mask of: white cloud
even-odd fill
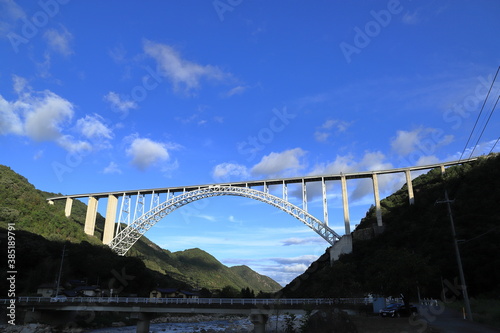
[[[419,135],[420,137],[421,130],[420,128],[412,131],[397,131],[397,137],[391,142],[391,146],[393,150],[397,152],[399,155],[404,156],[410,154],[415,148],[418,144],[420,140]]]
[[[104,168],[103,173],[106,174],[121,174],[122,172],[118,165],[114,162],[110,162],[108,166]]]
[[[96,114],[92,115],[86,115],[85,117],[78,120],[76,125],[79,130],[86,138],[91,139],[111,139],[113,136],[112,130],[105,125],[102,121],[102,117]]]
[[[333,133],[338,134],[345,132],[351,124],[347,122],[339,120],[328,119],[316,130],[314,134],[316,141],[321,142],[325,142]]]
[[[316,164],[311,172],[309,172],[309,175],[319,175],[336,174],[352,172],[359,171],[358,169],[357,163],[352,155],[347,155],[341,156],[337,155],[334,161],[329,163],[324,163]]]
[[[350,125],[350,123],[344,121],[338,120],[329,119],[322,124],[321,128],[324,129],[334,129],[339,133],[345,132]]]
[[[117,64],[121,64],[126,63],[126,53],[127,53],[123,45],[124,44],[118,44],[118,45],[110,49],[109,48],[108,54]]]
[[[249,175],[247,168],[243,165],[231,163],[222,163],[215,166],[212,173],[213,178],[218,182],[227,182],[231,179],[235,179],[242,180],[248,177]]]
[[[272,260],[280,264],[308,264],[317,259],[319,257],[316,255],[304,255],[297,257],[277,258],[269,258]]]
[[[383,162],[386,158],[382,152],[378,151],[376,152],[366,152],[362,159],[356,167],[360,171],[368,171],[385,170],[393,168],[393,165],[389,162]]]
[[[294,173],[298,170],[304,168],[304,166],[299,159],[304,156],[306,152],[300,148],[295,148],[293,149],[287,150],[280,153],[273,152],[268,155],[263,157],[260,162],[251,169],[251,173],[256,175],[273,176],[283,175],[285,173]]]
[[[193,90],[199,88],[201,80],[206,79],[220,81],[231,76],[215,66],[209,65],[202,65],[183,59],[179,53],[173,47],[166,45],[146,40],[144,43],[144,52],[149,56],[156,60],[161,75],[168,78],[173,84],[176,91],[183,90],[188,93]]]
[[[310,237],[306,238],[291,238],[283,240],[282,242],[284,246],[296,245],[311,244],[317,243],[324,244],[325,240],[323,238],[319,237]]]
[[[16,109],[17,109],[15,104],[11,103],[6,100],[0,95],[0,135],[12,134],[23,135],[23,126],[22,121]]]
[[[431,155],[435,152],[437,148],[451,143],[454,139],[454,135],[445,135],[443,131],[439,129],[421,127],[410,131],[398,130],[396,137],[391,142],[391,149],[401,156],[405,156],[417,152],[423,156],[427,155]]]
[[[120,95],[114,92],[109,92],[105,97],[104,95],[104,100],[110,103],[112,108],[121,111],[125,113],[132,109],[136,109],[138,107],[136,102],[134,101],[126,100],[121,98]]]
[[[236,95],[239,95],[246,91],[248,87],[239,85],[233,88],[229,91],[227,92],[226,96],[229,97]]]
[[[156,163],[163,161],[167,161],[170,157],[169,153],[167,149],[167,145],[163,143],[153,141],[147,138],[140,138],[136,137],[131,143],[129,147],[126,151],[127,155],[132,157],[132,164],[141,170],[144,170]]]
[[[241,225],[243,222],[243,220],[238,219],[232,215],[231,214],[228,218],[228,221],[232,223],[239,224]]]
[[[331,133],[319,131],[316,131],[314,134],[315,140],[319,142],[326,142],[329,137],[330,137]]]
[[[42,150],[38,150],[33,157],[34,160],[38,160],[43,157],[44,151]]]
[[[75,111],[73,104],[62,97],[48,90],[34,92],[23,77],[13,76],[13,87],[19,97],[14,101],[7,101],[0,94],[0,134],[6,135],[11,134],[26,136],[35,141],[50,141],[54,142],[69,152],[91,151],[94,147],[84,139],[101,139],[99,147],[111,147],[105,139],[112,139],[112,131],[104,125],[101,117],[95,114],[78,120],[75,128],[79,135],[83,136],[84,140],[75,137],[65,132],[70,128]]]
[[[13,75],[13,83],[14,89],[17,94],[19,94],[25,90],[28,86],[28,83],[26,79],[22,77],[15,75]]]
[[[61,128],[63,124],[69,122],[73,116],[74,112],[72,103],[57,95],[49,91],[45,91],[40,94],[40,97],[29,97],[22,102],[25,102],[27,110],[25,120],[25,134],[36,141],[50,141],[55,140],[61,137]]]
[[[92,150],[92,145],[86,141],[76,140],[70,135],[63,135],[59,137],[58,137],[56,141],[58,144],[66,150],[73,153],[77,152],[90,151]]]
[[[5,36],[15,28],[15,22],[20,19],[27,16],[23,9],[12,0],[0,0],[0,36]]]
[[[303,264],[294,264],[292,265],[288,265],[284,267],[283,266],[283,270],[286,272],[295,273],[303,273],[308,267],[307,265]]]
[[[351,155],[337,156],[333,162],[320,164],[315,165],[309,175],[322,175],[348,173],[367,171],[384,170],[394,168],[391,163],[386,161],[386,156],[382,153],[378,151],[376,152],[365,152],[361,160],[357,160]],[[350,191],[351,199],[356,200],[360,199],[368,195],[373,195],[373,187],[370,181],[358,181],[354,188],[348,184],[348,190]],[[385,176],[379,178],[379,184],[380,188],[392,188],[398,185],[393,185],[393,183],[397,177]],[[308,188],[308,197],[312,198],[321,196],[321,186],[312,184]],[[301,198],[302,193],[299,191],[293,193],[294,196]],[[326,183],[328,188],[332,186],[330,183]]]
[[[59,53],[64,56],[72,55],[73,51],[70,45],[71,41],[73,38],[72,34],[63,26],[61,24],[60,30],[52,29],[47,29],[43,36],[46,40],[50,48],[55,52]]]
[[[440,162],[439,158],[433,155],[429,155],[431,156],[422,156],[417,160],[416,165],[418,166],[425,165],[436,164]]]
[[[452,161],[462,159],[466,159],[472,157],[476,157],[482,155],[486,155],[490,153],[490,151],[495,152],[499,152],[500,148],[500,144],[497,139],[493,140],[481,142],[474,146],[467,147],[464,152],[460,151],[448,157],[444,160]]]
[[[411,25],[415,25],[419,23],[420,21],[420,19],[418,11],[413,12],[415,13],[411,13],[408,11],[403,15],[402,20],[402,21],[404,24]]]

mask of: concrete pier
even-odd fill
[[[94,234],[96,219],[97,213],[98,199],[94,197],[90,196],[88,200],[88,204],[87,209],[84,231],[87,235],[89,235],[93,236]]]
[[[407,189],[408,187],[409,204],[412,205],[414,204],[414,194],[413,189],[411,176],[411,172],[410,170],[406,170],[405,173],[406,177]]]
[[[151,314],[145,313],[140,313],[139,312],[138,317],[136,332],[139,333],[149,333],[150,325],[150,320]]]
[[[343,202],[344,221],[345,227],[345,233],[346,235],[350,235],[351,231],[350,230],[350,221],[349,210],[348,195],[347,188],[346,179],[345,175],[341,175],[342,196]]]
[[[322,178],[322,188],[323,206],[324,222],[328,227],[328,207],[327,194],[327,190],[326,183],[324,178]]]
[[[254,328],[253,332],[256,333],[265,333],[265,327],[268,320],[268,315],[264,314],[251,314],[250,316],[250,320],[254,326]]]
[[[352,253],[353,246],[352,241],[352,236],[351,234],[349,235],[345,235],[340,238],[330,249],[330,264],[339,259],[340,255]]]
[[[73,200],[73,199],[69,197],[66,199],[65,208],[65,216],[68,217],[71,215]]]
[[[103,237],[103,244],[107,245],[111,242],[114,236],[114,230],[118,203],[118,199],[115,195],[111,194],[108,197],[107,209],[106,210],[105,223]]]
[[[378,183],[378,177],[376,173],[372,174],[372,179],[374,191],[374,197],[376,213],[377,224],[378,226],[382,226],[383,225],[382,220],[382,214],[380,202],[379,188]]]

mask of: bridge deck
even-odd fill
[[[354,304],[367,303],[368,301],[362,298],[316,298],[286,299],[238,298],[150,298],[128,297],[74,297],[61,300],[48,297],[19,297],[16,303],[16,307],[31,307],[56,310],[69,311],[110,311],[143,312],[184,312],[191,313],[195,308],[197,313],[206,312],[214,313],[213,310],[235,310],[228,312],[241,313],[247,313],[250,309],[270,310],[285,309],[290,310],[294,309],[319,308],[325,308],[343,304]],[[0,304],[8,304],[10,299],[0,299]]]
[[[140,192],[142,195],[151,194],[175,193],[192,191],[213,185],[240,187],[254,187],[286,184],[315,182],[339,180],[343,177],[347,179],[370,178],[375,174],[379,175],[395,173],[400,173],[408,171],[417,171],[450,166],[477,160],[477,158],[471,158],[458,161],[445,162],[427,165],[393,169],[337,174],[310,176],[285,178],[279,179],[255,180],[226,183],[181,186],[149,189],[142,189],[119,191],[66,195],[48,198],[46,199],[51,201],[69,198],[84,198],[88,197],[101,198],[107,197],[110,195],[122,196],[120,195],[135,195]]]

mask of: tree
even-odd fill
[[[238,290],[235,288],[231,286],[226,286],[221,290],[220,295],[220,297],[223,298],[237,298],[239,295]]]
[[[240,292],[242,298],[255,298],[255,294],[253,290],[252,290],[248,287],[244,288],[242,288]]]

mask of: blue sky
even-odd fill
[[[231,0],[203,1],[98,1],[54,0],[24,1],[0,0],[0,162],[28,178],[39,190],[68,194],[164,187],[395,168],[454,160],[464,157],[498,151],[500,117],[495,113],[487,120],[500,89],[497,81],[470,142],[466,145],[500,61],[500,44],[495,34],[500,30],[500,1],[314,1],[269,1]],[[264,204],[233,196],[199,201],[170,214],[145,235],[171,252],[199,246],[227,265],[245,264],[283,284],[304,271],[311,261],[323,253],[328,244],[293,217]],[[353,228],[373,202],[370,182],[348,181]],[[330,224],[337,232],[344,233],[339,184],[330,184],[328,193]],[[380,176],[382,198],[404,183],[403,176]],[[309,209],[318,217],[322,218],[321,198],[310,196]]]

